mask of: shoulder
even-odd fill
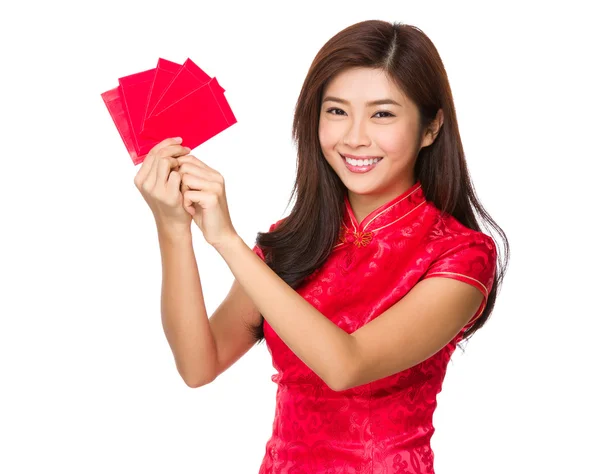
[[[436,209],[435,216],[424,241],[428,247],[428,253],[433,253],[439,256],[444,253],[449,251],[456,250],[460,247],[478,247],[496,255],[496,248],[495,241],[488,235],[480,231],[475,230],[465,226],[452,215],[442,213]]]
[[[452,216],[448,215],[440,215],[428,235],[426,246],[426,252],[430,257],[431,261],[424,277],[440,276],[458,279],[476,285],[487,294],[491,290],[496,272],[497,252],[495,241],[485,233],[471,229],[465,226]]]

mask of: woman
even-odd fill
[[[468,174],[447,75],[434,45],[418,27],[372,20],[352,25],[332,37],[315,56],[299,95],[292,129],[298,148],[297,201],[289,216],[274,223],[267,233],[259,233],[253,253],[235,231],[229,217],[223,177],[172,140],[161,143],[149,154],[135,181],[153,209],[157,222],[163,262],[163,323],[180,372],[187,384],[196,387],[210,383],[258,341],[266,340],[277,374],[272,378],[278,385],[273,433],[267,443],[260,473],[329,472],[433,473],[432,418],[449,359],[460,341],[470,338],[489,319],[510,253],[505,235],[478,202]],[[225,260],[235,277],[230,294],[208,320],[197,270],[191,247],[190,216]],[[500,265],[494,240],[480,231],[475,211],[501,234],[507,259]]]

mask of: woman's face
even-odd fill
[[[407,98],[397,86],[389,80],[381,69],[365,68],[353,68],[340,73],[331,80],[324,90],[319,122],[319,138],[324,157],[348,189],[350,195],[370,195],[381,204],[397,196],[414,184],[414,165],[420,148],[431,143],[429,134],[419,138],[419,115],[415,104]],[[353,155],[359,157],[377,157],[382,159],[369,171],[362,173],[350,169],[342,155]],[[369,104],[373,101],[382,101],[377,104]]]

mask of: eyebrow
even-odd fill
[[[381,99],[372,101],[367,103],[368,106],[375,105],[391,104],[396,105],[401,107],[402,105],[395,101],[389,98],[384,98],[386,99]],[[323,99],[323,103],[327,101],[331,101],[338,102],[343,104],[350,105],[349,101],[336,97],[332,96],[328,96]]]

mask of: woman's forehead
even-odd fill
[[[325,86],[323,96],[323,102],[328,98],[341,99],[337,102],[344,103],[350,103],[354,105],[381,105],[381,101],[389,99],[397,103],[401,106],[407,101],[402,90],[389,77],[382,69],[370,68],[352,68],[339,73],[330,80]]]

